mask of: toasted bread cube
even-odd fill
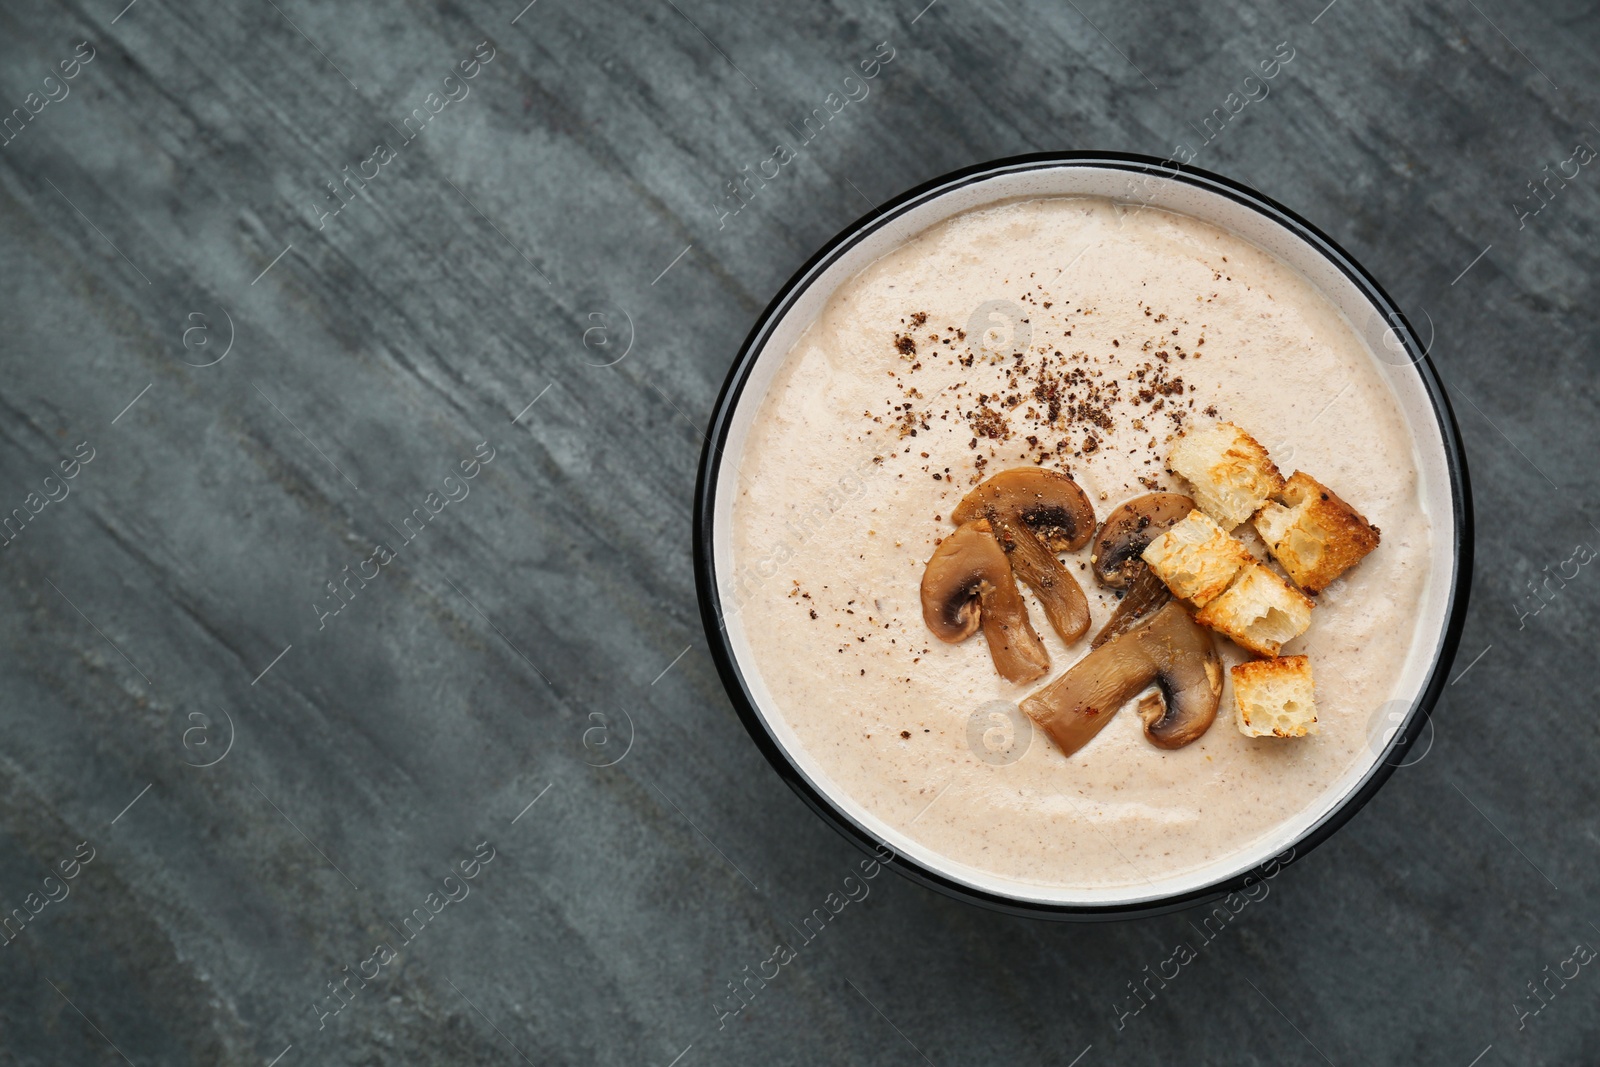
[[[1379,545],[1380,532],[1336,494],[1304,472],[1295,471],[1282,490],[1255,515],[1254,525],[1275,558],[1300,587],[1314,593],[1320,592]]]
[[[1191,601],[1197,607],[1203,606],[1223,592],[1241,568],[1256,561],[1249,550],[1220,527],[1202,511],[1195,510],[1151,542],[1142,554],[1142,558],[1177,597]]]
[[[1283,488],[1284,480],[1265,449],[1249,434],[1231,423],[1224,422],[1209,426],[1192,426],[1175,444],[1169,458],[1169,467],[1192,484],[1194,498],[1202,509],[1228,531],[1248,519],[1275,493]]]
[[[1276,656],[1282,644],[1304,632],[1309,626],[1314,602],[1264,565],[1252,561],[1227,590],[1200,610],[1196,616],[1198,622],[1222,633],[1244,647],[1265,656]]]
[[[1302,655],[1246,662],[1233,667],[1231,673],[1237,713],[1236,723],[1241,733],[1251,737],[1300,737],[1318,732],[1314,700],[1312,673],[1308,657]]]

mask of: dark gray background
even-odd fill
[[[1509,0],[1159,3],[927,0],[834,4],[504,2],[96,0],[0,8],[0,114],[18,106],[84,40],[96,58],[0,152],[0,511],[18,507],[79,441],[96,457],[0,554],[5,668],[0,686],[0,909],[20,908],[82,841],[96,857],[0,954],[0,1062],[32,1064],[721,1063],[1293,1063],[1566,1064],[1600,1062],[1600,972],[1587,965],[1535,1016],[1525,986],[1599,938],[1594,565],[1532,615],[1528,582],[1600,540],[1596,519],[1595,245],[1600,174],[1588,165],[1520,226],[1515,204],[1580,141],[1598,144],[1594,7]],[[1021,151],[1093,147],[1167,155],[1283,41],[1296,58],[1194,161],[1277,197],[1334,236],[1377,274],[1433,342],[1471,456],[1479,539],[1471,614],[1429,751],[1328,844],[1283,874],[1146,1008],[1116,1025],[1130,983],[1195,935],[1186,915],[1087,927],[1003,918],[884,875],[722,1030],[712,1001],[843,880],[860,856],[782,786],[741,729],[707,656],[690,569],[690,497],[709,406],[753,317],[806,256],[875,203],[950,169]],[[484,473],[324,629],[313,606],[484,440],[496,451]],[[884,40],[895,59],[743,213],[718,222],[723,183],[763,159]],[[485,839],[497,857],[349,1006],[320,1026],[315,1004]],[[494,60],[321,231],[314,205],[484,40]]]

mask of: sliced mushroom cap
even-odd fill
[[[1164,705],[1141,705],[1139,710],[1147,739],[1161,748],[1174,749],[1184,747],[1204,734],[1216,717],[1222,686],[1222,665],[1209,631],[1195,622],[1182,605],[1174,602],[1161,610],[1172,612],[1172,620],[1162,633],[1150,635],[1146,640],[1160,642],[1152,651],[1161,668],[1156,680]],[[1138,635],[1146,626],[1129,633]]]
[[[1128,588],[1138,575],[1141,554],[1151,541],[1188,515],[1195,507],[1194,501],[1186,495],[1175,493],[1151,493],[1128,500],[1110,513],[1096,535],[1091,565],[1100,584],[1113,588]]]
[[[988,516],[991,509],[1022,520],[1055,551],[1071,551],[1083,547],[1093,535],[1095,524],[1093,507],[1085,493],[1071,477],[1061,472],[1040,467],[1021,467],[999,472],[971,491],[952,513],[952,520],[959,524]]]
[[[964,640],[982,626],[995,667],[1006,680],[1019,683],[1036,680],[1049,670],[1049,657],[1028,618],[1026,605],[1015,583],[1010,561],[986,520],[967,523],[943,540],[927,563],[921,585],[921,600],[925,622],[937,638],[953,644]]]
[[[1194,621],[1182,604],[1172,601],[1160,609],[1147,622],[1118,635],[1092,651],[1058,679],[1022,701],[1021,708],[1050,735],[1065,754],[1073,754],[1095,736],[1118,709],[1153,682],[1159,687],[1159,698],[1142,701],[1139,710],[1149,741],[1163,748],[1180,748],[1201,736],[1214,720],[1221,697],[1222,668],[1208,632]]]
[[[1095,523],[1092,505],[1078,484],[1065,474],[1035,466],[1003,471],[973,489],[951,515],[958,524],[986,518],[1010,560],[1015,575],[1035,590],[1054,629],[1070,645],[1087,631],[1089,620],[1088,602],[1081,588],[1054,553],[1079,549],[1091,538]]]

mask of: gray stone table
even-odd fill
[[[1600,942],[1600,810],[1594,566],[1535,601],[1529,585],[1599,539],[1594,301],[1600,172],[1585,160],[1540,198],[1529,187],[1599,140],[1600,11],[1574,0],[1217,0],[1202,4],[925,0],[753,5],[699,0],[396,0],[341,5],[300,0],[11,0],[0,17],[0,511],[29,515],[0,552],[0,909],[30,916],[0,953],[0,1063],[31,1064],[1113,1064],[1575,1064],[1600,1062],[1600,966],[1564,963]],[[1328,844],[1291,868],[1146,1007],[1128,1015],[1128,984],[1193,936],[1191,914],[1085,927],[1001,917],[888,876],[723,1026],[713,1005],[859,858],[780,783],[742,730],[706,653],[690,566],[691,496],[705,418],[740,341],[769,296],[819,245],[876,203],[947,170],[1016,152],[1087,147],[1168,155],[1176,147],[1304,213],[1361,258],[1434,339],[1470,456],[1480,534],[1471,614],[1430,750]],[[879,75],[739,214],[726,213],[725,183],[763,161],[882,44]],[[1270,89],[1206,140],[1196,132],[1258,62],[1286,42],[1294,54]],[[629,720],[635,743],[620,764],[597,770],[594,753]],[[1527,984],[1576,967],[1535,1001]]]

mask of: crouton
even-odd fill
[[[1236,724],[1241,733],[1250,737],[1300,737],[1317,732],[1312,673],[1308,658],[1302,655],[1246,662],[1231,668],[1231,674],[1237,713]]]
[[[1304,472],[1295,471],[1282,490],[1269,500],[1254,517],[1254,525],[1272,554],[1299,586],[1313,593],[1320,592],[1379,545],[1380,532],[1336,494]]]
[[[1194,510],[1185,518],[1151,541],[1141,557],[1177,598],[1189,600],[1197,607],[1202,607],[1224,591],[1240,569],[1256,561],[1242,543],[1233,538],[1202,511]]]
[[[1229,532],[1260,509],[1270,496],[1284,487],[1284,480],[1265,449],[1250,435],[1231,423],[1224,422],[1209,426],[1193,426],[1175,443],[1169,458],[1169,467],[1190,482],[1197,505]]]
[[[1201,609],[1196,617],[1200,623],[1220,632],[1242,646],[1264,656],[1276,656],[1282,644],[1304,632],[1309,626],[1314,602],[1264,565],[1253,561],[1241,573],[1228,589]]]

